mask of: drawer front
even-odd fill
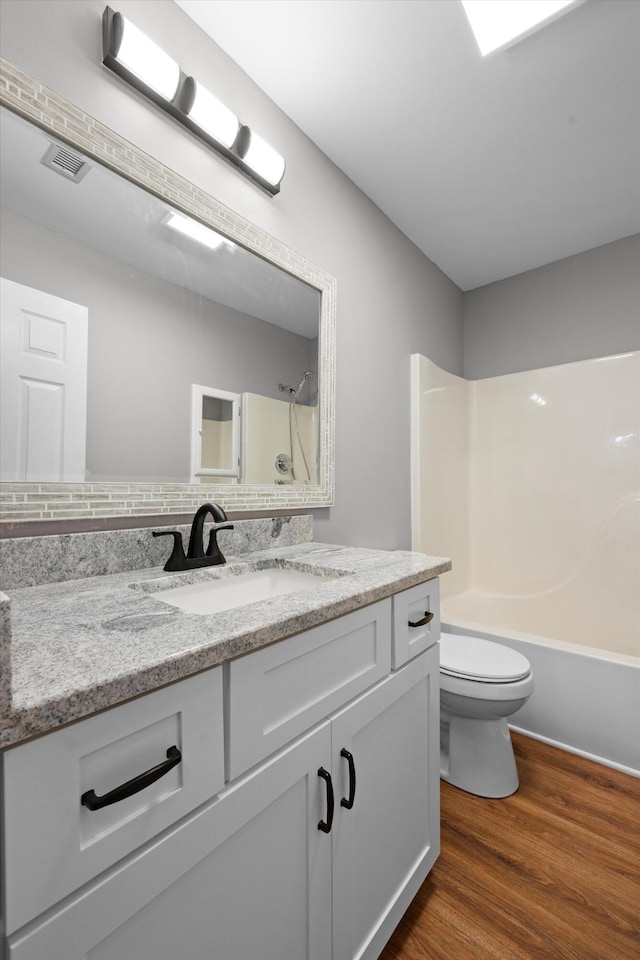
[[[224,787],[224,754],[222,669],[218,667],[13,749],[4,753],[6,933],[12,932],[185,815]],[[167,750],[177,746],[182,759],[162,776],[131,796],[95,810],[83,804],[80,797],[92,790],[98,798],[177,755],[172,751],[168,759]]]
[[[365,690],[389,672],[391,655],[391,599],[381,601],[231,662],[229,668],[228,778],[232,780]]]
[[[440,637],[440,620],[439,579],[433,579],[396,594],[393,598],[393,636],[392,667],[396,669],[438,641]],[[419,625],[410,626],[411,622]]]

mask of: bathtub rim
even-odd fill
[[[476,635],[487,640],[510,639],[520,640],[542,646],[565,651],[580,656],[585,656],[620,664],[631,666],[640,669],[640,654],[636,656],[629,654],[620,653],[586,645],[572,643],[554,638],[529,633],[513,628],[503,628],[458,617],[451,618],[446,610],[447,601],[443,600],[441,604],[441,630],[466,635]]]

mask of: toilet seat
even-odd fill
[[[478,683],[499,684],[512,683],[526,678],[531,672],[530,664],[526,657],[514,650],[501,644],[481,638],[450,634],[442,632],[440,639],[440,672],[445,675]]]

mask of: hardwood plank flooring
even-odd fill
[[[382,954],[380,960],[640,960],[640,780],[526,737],[512,733],[521,786],[514,796],[499,800],[476,798],[445,783],[441,783],[441,855]]]

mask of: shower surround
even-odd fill
[[[413,549],[452,557],[453,571],[442,582],[442,619],[456,631],[492,636],[520,650],[531,660],[538,684],[536,694],[516,718],[526,731],[632,771],[640,769],[640,471],[640,352],[634,352],[472,381],[448,374],[422,355],[412,356],[412,517]]]

